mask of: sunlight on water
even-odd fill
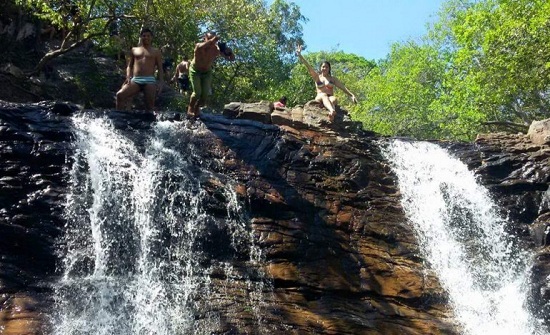
[[[192,132],[167,121],[155,124],[154,133],[145,146],[144,152],[140,152],[135,144],[115,130],[107,119],[84,117],[74,118],[76,152],[71,173],[71,189],[65,212],[67,221],[64,240],[60,242],[59,256],[62,260],[63,277],[56,290],[57,314],[54,321],[54,334],[167,334],[210,334],[219,322],[219,316],[207,310],[209,298],[212,294],[210,274],[222,268],[227,278],[244,277],[253,311],[262,307],[262,292],[266,283],[260,270],[248,277],[223,262],[213,262],[205,256],[201,242],[211,233],[208,228],[220,220],[208,213],[206,205],[208,195],[201,182],[206,179],[218,177],[206,169],[193,166],[201,161],[191,140]],[[231,248],[250,253],[249,266],[258,268],[261,255],[231,182],[227,181],[224,188],[227,216],[223,223],[231,234]],[[207,315],[199,323],[195,316],[200,307]],[[259,324],[261,320],[260,313],[255,313]]]
[[[531,262],[530,256],[517,245],[515,240],[504,231],[505,220],[500,217],[486,189],[477,184],[475,177],[462,162],[450,156],[445,150],[432,143],[394,141],[382,150],[398,178],[402,197],[402,205],[415,231],[425,258],[437,274],[441,283],[448,293],[456,316],[463,329],[463,334],[480,335],[505,334],[514,335],[542,335],[541,327],[526,308],[529,273]]]

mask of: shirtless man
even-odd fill
[[[184,56],[182,61],[176,66],[176,70],[170,82],[171,84],[177,80],[180,88],[180,92],[184,95],[189,91],[190,87],[189,70],[190,64],[187,56]]]
[[[123,110],[127,101],[138,93],[143,89],[144,94],[146,111],[150,111],[154,109],[156,94],[161,91],[163,84],[162,55],[158,49],[152,47],[152,39],[153,35],[151,30],[144,28],[140,34],[142,45],[131,49],[131,53],[126,72],[126,79],[121,88],[116,95],[116,110]],[[157,85],[155,77],[155,70],[158,70],[159,76],[159,81]]]
[[[211,93],[212,75],[212,66],[217,57],[221,56],[228,60],[234,60],[235,56],[231,49],[222,44],[218,45],[219,37],[213,32],[207,32],[204,37],[204,41],[196,44],[194,51],[194,57],[190,65],[189,74],[193,91],[191,95],[190,102],[187,113],[189,117],[198,117],[200,113],[199,106],[203,104]]]

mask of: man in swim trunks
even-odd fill
[[[187,56],[184,56],[182,61],[176,66],[176,70],[173,77],[172,76],[171,83],[177,80],[179,85],[180,91],[184,96],[190,89],[189,68],[190,64]]]
[[[233,61],[235,56],[230,48],[223,43],[218,43],[219,37],[213,32],[207,32],[204,37],[204,41],[196,44],[194,51],[194,57],[190,64],[189,75],[193,91],[191,95],[190,102],[187,113],[189,117],[198,117],[200,113],[199,105],[203,104],[211,93],[212,73],[212,66],[217,57],[224,57],[225,59]]]
[[[123,110],[127,101],[141,91],[144,91],[145,103],[145,107],[148,112],[154,109],[156,94],[161,91],[163,84],[162,55],[160,51],[152,46],[152,39],[153,35],[150,29],[144,28],[140,34],[142,45],[137,47],[132,48],[129,62],[126,71],[126,79],[121,88],[116,95],[116,110]],[[155,76],[155,70],[158,70],[158,76],[159,78],[158,85]]]

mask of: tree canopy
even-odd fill
[[[308,53],[304,55],[314,67],[326,60],[331,61],[333,72],[358,98],[360,104],[352,106],[344,95],[339,100],[364,127],[386,135],[410,136],[421,139],[437,138],[470,140],[479,132],[499,130],[524,131],[534,119],[548,118],[550,106],[550,2],[546,0],[448,0],[441,9],[437,21],[431,25],[422,40],[395,43],[386,58],[374,61],[338,50]],[[165,53],[178,61],[185,55],[190,56],[201,34],[208,30],[214,30],[231,46],[237,56],[235,62],[217,64],[213,103],[218,106],[229,100],[236,101],[276,100],[283,95],[287,96],[290,105],[303,104],[314,97],[314,87],[306,70],[296,59],[294,52],[297,44],[302,44],[302,24],[308,21],[295,3],[284,0],[275,0],[268,6],[265,0],[97,0],[11,0],[42,20],[50,22],[64,32],[64,40],[60,47],[47,53],[38,66],[90,40],[100,49],[112,46],[112,34],[117,33],[126,49],[137,44],[140,27],[149,27],[154,31],[156,46],[166,46]]]
[[[269,6],[262,0],[214,0],[210,1],[190,0],[64,0],[60,1],[40,0],[14,0],[16,4],[25,8],[33,15],[63,31],[63,41],[60,47],[50,51],[44,56],[37,66],[37,71],[52,59],[90,41],[100,48],[109,47],[112,43],[112,35],[116,34],[126,50],[138,44],[139,30],[144,26],[151,29],[155,36],[154,42],[157,47],[165,46],[164,55],[180,61],[184,55],[191,56],[195,45],[206,31],[213,30],[235,51],[237,61],[218,68],[213,102],[219,104],[223,99],[252,100],[260,96],[272,97],[273,86],[287,78],[294,61],[294,46],[301,40],[304,18],[295,4],[280,0],[276,0]]]
[[[442,138],[470,140],[479,132],[496,130],[525,131],[533,120],[549,117],[550,69],[550,2],[543,0],[487,0],[483,1],[449,0],[441,10],[439,20],[432,26],[422,43],[408,42],[395,44],[387,58],[379,62],[377,68],[362,82],[367,97],[355,117],[368,127],[384,134],[410,136],[418,138]]]

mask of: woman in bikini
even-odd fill
[[[321,64],[320,71],[316,72],[313,68],[301,54],[302,46],[298,45],[296,53],[301,63],[305,65],[309,73],[314,80],[316,85],[316,94],[315,101],[322,103],[329,112],[329,118],[331,122],[335,120],[334,119],[336,112],[337,99],[334,95],[334,87],[336,86],[345,92],[351,98],[354,103],[358,103],[356,97],[346,88],[344,84],[331,74],[331,67],[329,62],[325,61]]]

